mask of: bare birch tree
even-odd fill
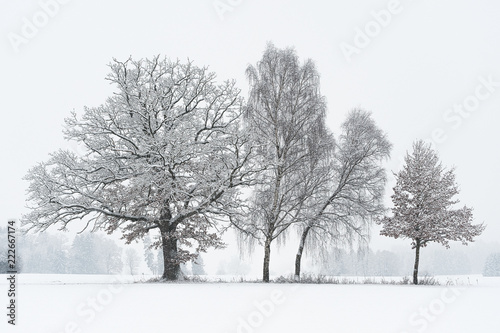
[[[309,189],[315,194],[309,196],[305,204],[306,209],[302,210],[299,227],[300,240],[295,262],[295,279],[300,280],[301,260],[305,246],[312,251],[325,249],[333,242],[335,246],[352,243],[356,237],[362,239],[368,236],[370,222],[376,217],[382,215],[385,211],[383,203],[383,195],[386,182],[386,175],[382,164],[385,159],[389,158],[392,146],[383,131],[377,127],[369,112],[354,108],[348,115],[346,120],[341,127],[342,132],[336,143],[326,134],[319,140],[317,151],[322,151],[311,162],[307,171],[311,176],[304,176],[313,186]],[[335,150],[327,147],[331,145],[335,145]]]
[[[53,153],[48,161],[39,164],[30,170],[26,178],[31,183],[28,188],[31,212],[23,218],[24,223],[37,230],[44,230],[57,223],[63,230],[74,220],[86,219],[95,229],[101,228],[111,232],[120,229],[128,243],[141,238],[151,230],[159,230],[160,237],[156,245],[162,247],[164,268],[163,279],[174,280],[178,278],[180,264],[190,260],[210,246],[221,246],[220,234],[215,231],[219,221],[240,211],[239,187],[247,184],[249,173],[244,167],[249,158],[250,150],[245,150],[246,138],[241,134],[240,121],[242,101],[234,82],[229,81],[219,85],[215,83],[216,75],[191,63],[172,62],[159,56],[149,60],[120,62],[116,60],[110,64],[111,74],[106,78],[118,88],[115,94],[99,107],[86,107],[81,118],[74,113],[66,121],[65,137],[84,146],[87,152],[81,156],[62,150]]]
[[[310,152],[307,148],[307,142],[312,133],[321,129],[325,115],[325,101],[319,90],[319,75],[312,61],[308,60],[301,65],[294,49],[278,49],[269,43],[261,60],[254,66],[248,66],[247,73],[250,85],[250,96],[245,115],[246,125],[253,136],[253,145],[256,149],[258,157],[257,161],[264,170],[257,174],[256,182],[250,202],[250,212],[248,218],[235,224],[240,231],[246,245],[255,241],[264,246],[263,281],[268,283],[271,252],[271,245],[274,240],[280,241],[286,234],[289,227],[296,222],[305,201],[309,194],[309,188],[303,186],[301,171],[307,161],[307,157]]]

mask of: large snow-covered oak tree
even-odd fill
[[[418,285],[418,272],[420,252],[420,248],[424,247],[431,242],[437,242],[449,248],[449,241],[461,241],[465,246],[469,242],[473,242],[475,236],[479,236],[486,227],[482,224],[472,225],[473,218],[472,209],[466,206],[457,209],[458,199],[453,198],[460,192],[455,181],[454,169],[446,170],[440,162],[437,154],[430,146],[419,140],[413,144],[413,154],[406,153],[404,168],[395,176],[397,181],[393,189],[394,193],[391,197],[394,205],[392,209],[392,216],[380,219],[377,223],[382,224],[381,235],[397,238],[401,237],[411,239],[411,244],[415,251],[415,259],[413,275],[413,283]]]
[[[111,72],[107,78],[118,89],[102,106],[86,107],[81,118],[74,113],[66,120],[65,137],[84,146],[86,153],[79,156],[70,151],[60,150],[52,154],[49,160],[32,168],[25,178],[30,182],[28,190],[31,212],[23,218],[25,224],[36,230],[44,230],[57,223],[63,230],[71,221],[85,219],[95,228],[102,228],[111,233],[119,228],[128,242],[140,239],[153,229],[159,230],[160,236],[154,245],[162,247],[164,268],[163,279],[174,280],[178,278],[180,265],[212,246],[217,247],[223,245],[219,233],[214,230],[221,221],[240,212],[239,188],[250,183],[251,170],[245,167],[252,150],[247,144],[248,138],[243,134],[240,124],[242,101],[233,81],[215,84],[216,75],[191,63],[173,62],[158,56],[152,59],[119,61],[115,60],[110,65]]]
[[[314,251],[325,250],[333,243],[334,247],[350,244],[357,238],[364,240],[368,238],[371,221],[385,213],[383,202],[383,197],[386,180],[386,173],[382,163],[389,158],[392,146],[386,135],[376,124],[372,118],[370,112],[359,109],[354,109],[348,115],[341,127],[341,134],[336,142],[326,133],[322,133],[315,146],[316,159],[311,159],[308,167],[304,169],[309,175],[305,175],[303,179],[308,179],[314,195],[308,197],[301,213],[301,222],[298,226],[300,241],[295,262],[295,279],[300,280],[301,261],[304,248]]]
[[[269,274],[271,245],[274,240],[281,241],[290,226],[298,221],[298,217],[306,199],[311,193],[311,187],[304,186],[308,181],[302,177],[309,155],[315,153],[308,148],[308,143],[315,132],[322,130],[326,110],[325,101],[319,90],[319,75],[312,60],[308,60],[300,65],[298,57],[293,49],[279,49],[269,43],[262,58],[256,65],[247,67],[247,74],[250,85],[250,95],[245,114],[245,125],[253,134],[252,144],[256,149],[257,161],[263,170],[256,174],[256,181],[249,204],[250,208],[247,219],[238,221],[234,224],[241,232],[240,244],[252,247],[255,240],[264,246],[263,281],[269,283]]]

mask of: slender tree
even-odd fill
[[[103,262],[106,274],[120,274],[122,270],[123,266],[122,257],[122,249],[111,239],[106,238],[103,236],[99,237],[100,240],[97,245],[98,247],[99,256]]]
[[[215,83],[216,76],[205,68],[196,67],[191,63],[172,62],[159,56],[149,60],[119,62],[115,60],[110,66],[111,72],[107,78],[118,90],[100,107],[85,108],[83,116],[78,118],[74,112],[66,121],[65,137],[69,140],[74,140],[85,148],[86,153],[79,156],[69,151],[60,150],[52,154],[49,160],[31,169],[26,177],[30,183],[28,191],[32,211],[22,219],[25,224],[40,231],[58,223],[63,229],[74,220],[85,219],[97,229],[102,228],[110,232],[120,229],[127,242],[140,239],[152,229],[159,230],[161,237],[157,245],[162,246],[164,270],[163,279],[177,280],[181,263],[188,261],[196,256],[196,252],[211,246],[221,247],[220,234],[213,231],[220,221],[240,211],[239,187],[248,184],[250,171],[244,167],[252,150],[245,150],[247,139],[241,132],[240,121],[242,100],[232,80],[219,85]]]
[[[127,248],[125,252],[125,264],[128,269],[129,270],[131,275],[135,275],[136,271],[139,266],[139,260],[140,258],[138,253],[136,249],[132,248]]]
[[[144,257],[146,264],[153,274],[154,275],[158,274],[157,273],[157,264],[156,266],[151,239],[149,235],[146,235],[143,240],[144,252]]]
[[[307,161],[306,156],[311,153],[307,148],[308,139],[315,131],[319,130],[318,125],[324,121],[325,113],[325,101],[319,90],[319,76],[314,64],[310,59],[301,65],[294,49],[278,49],[269,43],[261,60],[254,66],[249,66],[246,71],[250,85],[250,95],[245,114],[246,126],[253,135],[253,146],[256,147],[257,161],[262,168],[256,177],[256,182],[250,202],[250,211],[248,219],[237,221],[236,226],[242,233],[242,243],[253,245],[253,241],[257,241],[264,246],[263,281],[269,283],[269,272],[271,253],[271,245],[274,240],[282,240],[291,224],[296,223],[305,200],[309,194],[302,184],[301,171]]]
[[[341,127],[342,132],[337,141],[323,131],[317,132],[317,139],[312,142],[312,149],[318,153],[310,155],[309,163],[303,170],[305,174],[302,178],[308,180],[304,184],[313,195],[308,196],[304,209],[301,213],[301,222],[298,226],[300,241],[295,262],[295,279],[300,280],[301,261],[303,252],[305,247],[311,250],[325,250],[332,245],[338,247],[346,243],[351,244],[357,236],[365,240],[368,236],[368,228],[372,219],[384,214],[383,195],[386,182],[386,174],[381,162],[390,157],[390,152],[392,147],[385,134],[376,124],[372,118],[371,113],[360,109],[354,109],[348,115]]]
[[[7,250],[7,246],[8,242],[7,241],[7,237],[8,233],[7,232],[7,228],[0,227],[0,274],[6,274],[8,270]]]
[[[163,255],[163,251],[159,250],[156,253],[156,261],[155,259],[156,267],[157,271],[158,271],[160,266],[161,266],[164,261]]]
[[[500,253],[491,253],[486,259],[484,266],[483,275],[484,276],[500,276]]]
[[[200,253],[197,258],[192,261],[192,274],[195,275],[206,275],[206,273],[204,267],[204,262],[203,258]]]
[[[413,283],[418,285],[418,271],[420,256],[420,249],[431,242],[437,242],[449,249],[449,241],[461,241],[465,246],[469,242],[473,242],[474,238],[480,235],[485,228],[483,224],[472,225],[472,209],[468,207],[456,208],[459,200],[454,198],[459,192],[458,186],[455,181],[454,169],[446,170],[439,161],[437,153],[422,141],[418,141],[413,144],[413,151],[411,155],[407,153],[403,169],[395,175],[397,182],[393,189],[394,193],[391,198],[394,205],[392,209],[392,216],[382,218],[377,222],[382,225],[381,235],[397,238],[401,237],[411,239],[411,244],[415,251],[415,259],[413,275]]]
[[[97,241],[97,237],[92,233],[83,233],[76,236],[73,241],[69,254],[69,259],[70,261],[69,266],[71,274],[104,274],[105,272],[101,270],[102,265],[101,264],[100,258],[101,253],[99,253],[96,245]]]

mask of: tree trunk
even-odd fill
[[[268,283],[269,281],[269,272],[270,262],[271,242],[271,238],[267,236],[265,243],[264,250],[264,254],[263,273],[263,282]]]
[[[180,271],[180,263],[178,260],[177,238],[168,235],[172,234],[167,232],[167,233],[161,232],[162,241],[162,245],[164,266],[164,270],[162,278],[169,281],[174,281],[178,279]]]
[[[295,274],[294,278],[296,282],[300,282],[301,259],[302,255],[305,244],[306,238],[310,230],[310,226],[307,226],[304,230],[301,237],[299,245],[299,248],[296,256],[295,267]]]
[[[417,239],[416,242],[416,252],[414,268],[413,275],[413,284],[417,285],[418,283],[418,272],[419,262],[420,248],[421,242],[420,244],[420,239]]]

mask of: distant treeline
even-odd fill
[[[16,257],[18,272],[25,273],[40,273],[63,274],[67,273],[82,274],[118,274],[122,272],[123,267],[122,254],[122,250],[113,240],[109,239],[102,235],[94,233],[84,233],[76,236],[71,243],[64,234],[52,234],[44,232],[33,235],[17,235]],[[0,257],[0,271],[4,273],[7,269],[6,256],[6,249],[4,250],[6,243],[6,228],[0,228],[0,242],[2,249]]]
[[[159,274],[158,266],[162,261],[161,250],[150,249],[151,241],[146,237],[144,257],[139,255],[132,247],[124,250],[105,235],[94,233],[84,233],[77,235],[71,242],[65,234],[39,233],[27,235],[17,235],[17,261],[19,273],[75,274],[135,274],[140,262],[144,261],[154,274]],[[406,248],[397,251],[374,251],[365,248],[356,250],[334,249],[320,257],[312,265],[319,268],[319,274],[341,276],[411,276],[413,251]],[[448,249],[437,246],[430,246],[424,249],[421,255],[426,258],[421,267],[422,274],[439,275],[482,274],[486,276],[500,276],[500,244],[475,243],[466,248],[459,246]],[[232,256],[229,261],[220,261],[216,273],[220,275],[244,275],[250,273],[250,265],[236,256]],[[0,274],[7,271],[7,236],[6,228],[0,228]],[[189,267],[182,265],[183,274],[205,275],[203,260],[201,256]]]
[[[426,258],[421,264],[421,271],[423,275],[450,275],[483,274],[487,276],[500,276],[500,248],[498,244],[477,243],[466,248],[459,246],[448,249],[437,246],[430,246],[422,250],[422,256]],[[413,253],[407,249],[399,251],[373,251],[369,249],[364,249],[347,251],[343,249],[336,249],[327,254],[320,273],[326,275],[365,276],[406,276],[411,275],[413,267],[412,261]]]

